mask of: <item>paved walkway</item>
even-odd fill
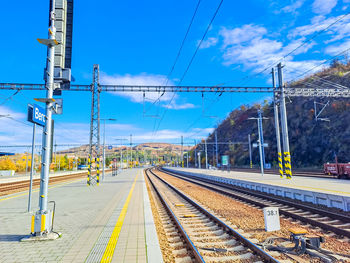
[[[0,199],[0,262],[163,262],[158,242],[154,247],[154,243],[157,237],[153,221],[145,220],[145,214],[151,214],[148,196],[145,186],[142,169],[125,170],[115,178],[107,174],[105,181],[98,186],[92,187],[86,186],[86,180],[76,180],[75,182],[52,186],[49,190],[49,200],[56,200],[56,212],[54,226],[54,230],[63,234],[61,238],[54,241],[28,242],[18,242],[30,232],[30,218],[31,214],[26,212],[27,204],[27,195],[13,195],[14,198]],[[37,191],[33,196],[33,205],[38,199]],[[149,260],[157,257],[157,261]],[[151,239],[153,243],[148,243]]]

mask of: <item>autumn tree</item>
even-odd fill
[[[0,159],[0,170],[16,170],[16,166],[12,160],[10,160],[7,156],[6,158]]]

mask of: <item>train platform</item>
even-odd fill
[[[106,176],[105,181],[98,186],[86,186],[86,178],[55,185],[49,187],[49,201],[54,200],[56,204],[56,209],[53,230],[63,234],[58,240],[48,241],[22,242],[20,240],[30,233],[31,213],[27,213],[27,195],[15,194],[8,197],[0,198],[0,249],[1,253],[0,262],[163,262],[143,174],[143,169],[136,169],[125,170],[112,177],[109,172]],[[33,195],[33,204],[39,199],[37,190]],[[36,206],[33,211],[37,210]]]
[[[342,180],[334,178],[305,177],[301,176],[294,177],[290,180],[280,178],[279,175],[267,174],[262,175],[256,173],[242,172],[202,169],[165,167],[170,171],[180,172],[185,174],[209,177],[217,181],[220,181],[246,188],[298,200],[340,209],[346,211],[350,211],[350,180]]]
[[[0,176],[0,184],[7,183],[17,182],[22,181],[29,180],[30,178],[30,174],[29,171],[27,175],[23,174],[13,175],[15,176]],[[50,179],[51,178],[53,177],[57,177],[64,176],[74,174],[83,174],[87,172],[87,170],[77,170],[75,171],[67,171],[53,172],[49,174]],[[33,175],[33,180],[38,179],[40,179],[40,172],[38,172]]]

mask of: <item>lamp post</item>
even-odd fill
[[[123,151],[122,146],[123,148],[123,143],[121,142],[120,145],[121,145],[120,152],[120,169],[122,169],[122,163],[123,155]],[[118,141],[127,141],[127,139],[114,139]]]
[[[262,117],[262,113],[260,109],[258,109],[258,116],[257,118],[253,117],[247,119],[252,120],[257,120],[258,129],[259,141],[259,145],[260,161],[261,173],[262,177],[264,174],[265,158],[264,147],[263,132],[262,121],[263,119],[267,119],[269,118]]]
[[[102,177],[102,181],[104,181],[105,175],[105,126],[106,120],[109,121],[117,121],[117,119],[109,118],[105,119],[99,119],[102,120],[104,122],[104,126],[103,137],[104,137],[103,142],[103,166]]]
[[[188,161],[189,157],[188,152],[186,152],[186,156],[187,168],[190,166],[188,166],[189,164],[189,159]]]

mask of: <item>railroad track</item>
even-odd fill
[[[167,171],[162,169],[161,171],[166,174],[179,178],[214,191],[251,205],[261,208],[268,207],[278,207],[280,214],[320,228],[325,231],[329,231],[344,237],[350,238],[350,217],[339,213],[336,213],[308,205],[291,201],[251,190],[241,188],[228,184],[215,182],[209,179],[201,178],[193,176],[185,176],[175,173]]]
[[[150,168],[145,171],[150,184],[160,200],[162,207],[158,210],[169,241],[174,250],[175,262],[207,262],[235,262],[239,261],[260,262],[279,262],[277,260],[261,249],[210,212],[168,183],[156,175]]]
[[[26,180],[15,182],[4,183],[0,184],[0,196],[2,196],[18,192],[24,191],[29,189],[30,182],[29,178],[28,180]],[[55,184],[61,182],[67,181],[79,178],[82,178],[87,176],[87,172],[82,172],[84,173],[73,174],[51,177],[49,180],[49,184]],[[33,189],[38,188],[39,188],[40,184],[40,179],[34,179],[33,182]]]

